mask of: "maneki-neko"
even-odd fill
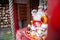
[[[38,11],[35,9],[33,9],[31,13],[32,13],[32,19],[33,17],[32,24],[36,26],[36,23],[40,23],[41,26],[42,23],[47,24],[48,22],[48,18],[46,13],[48,13],[43,11],[43,6],[39,5],[38,7]]]
[[[46,14],[44,13],[47,13],[43,11],[43,6],[39,5],[38,8],[38,10],[34,9],[33,9],[31,13],[32,13],[32,16],[33,20],[31,21],[30,30],[29,32],[31,33],[29,33],[30,37],[35,39],[38,38],[37,40],[43,40],[44,40],[47,35],[47,29],[48,25],[47,21],[48,23],[48,18]],[[40,38],[41,39],[39,39],[39,38]]]

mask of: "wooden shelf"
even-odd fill
[[[28,19],[27,18],[27,5],[25,4],[18,4],[18,16],[20,20]]]

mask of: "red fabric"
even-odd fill
[[[24,37],[22,37],[22,40],[26,40],[26,38]]]
[[[26,33],[26,28],[22,28],[24,29],[17,30],[16,35],[16,40],[26,40],[25,36],[26,38],[27,36],[28,40],[36,40],[34,39],[29,37]],[[25,37],[21,36],[23,35],[19,33],[22,31]]]

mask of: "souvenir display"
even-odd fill
[[[9,27],[10,25],[10,19],[9,16],[10,18],[9,14],[10,16],[9,11],[9,7],[7,6],[3,7],[1,7],[0,10],[0,26],[3,27]]]

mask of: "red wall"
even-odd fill
[[[48,29],[48,36],[47,40],[60,40],[60,4],[59,0],[48,0],[48,14],[49,18]]]

